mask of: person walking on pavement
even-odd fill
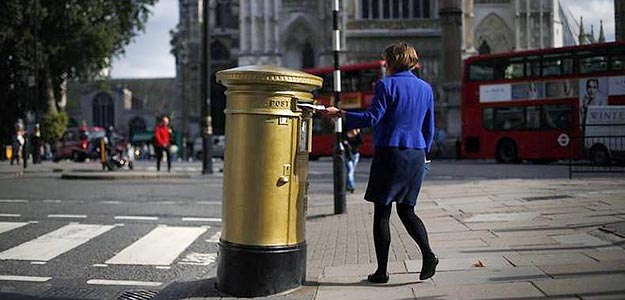
[[[11,158],[10,163],[13,166],[14,162],[18,164],[19,166],[20,161],[23,157],[23,151],[25,144],[23,125],[21,123],[17,123],[15,127],[15,133],[13,137],[12,138],[12,148],[13,154]]]
[[[157,171],[160,171],[160,167],[163,156],[163,152],[167,153],[166,154],[167,162],[167,169],[169,173],[171,170],[171,154],[169,149],[170,145],[170,136],[169,119],[167,116],[163,116],[160,121],[157,125],[154,131],[154,143],[156,154],[157,167]]]
[[[390,243],[389,219],[391,214],[392,202],[396,202],[397,213],[406,230],[417,244],[423,256],[423,262],[419,279],[424,280],[433,277],[439,260],[430,247],[425,225],[414,211],[423,178],[426,155],[430,151],[434,133],[434,102],[432,89],[430,85],[413,74],[412,70],[419,67],[418,57],[414,48],[407,43],[399,42],[388,46],[383,53],[387,68],[387,77],[377,82],[375,86],[375,96],[371,105],[365,112],[347,112],[334,107],[328,107],[325,113],[330,116],[344,117],[347,129],[354,128],[373,127],[375,151],[365,196],[366,200],[374,203],[373,235],[378,265],[377,270],[368,276],[368,281],[375,283],[386,283],[389,279],[387,268]]]
[[[363,143],[362,137],[360,133],[360,129],[356,128],[346,132],[345,137],[343,141],[345,147],[346,161],[347,178],[346,183],[346,189],[351,193],[353,193],[355,189],[355,169],[359,161],[360,155],[359,148]]]
[[[33,134],[31,136],[31,142],[32,154],[33,164],[40,164],[41,162],[42,139],[41,137],[40,124],[36,123]]]

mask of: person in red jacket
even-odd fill
[[[169,173],[171,170],[171,154],[169,149],[170,145],[170,136],[169,119],[167,116],[163,116],[160,121],[155,128],[154,132],[155,138],[154,145],[156,154],[157,162],[157,171],[160,171],[160,167],[161,161],[163,157],[163,152],[165,152],[167,156],[167,168]]]

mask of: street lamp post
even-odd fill
[[[335,132],[336,136],[333,157],[334,204],[334,214],[341,214],[345,212],[346,205],[345,172],[345,161],[344,148],[341,142],[342,136],[342,118],[335,118]],[[335,101],[334,105],[339,108],[340,104],[341,80],[340,62],[339,64],[340,44],[339,15],[340,5],[340,0],[333,0],[333,44],[332,46],[334,62],[334,72],[333,76],[334,82],[334,97]]]
[[[213,165],[212,161],[213,155],[211,139],[212,131],[212,127],[210,103],[210,86],[209,82],[210,66],[208,51],[209,38],[208,37],[208,29],[209,25],[208,18],[209,14],[208,9],[209,7],[208,0],[202,0],[202,20],[201,24],[202,28],[201,71],[201,116],[202,138],[202,174],[213,174]]]

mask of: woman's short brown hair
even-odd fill
[[[383,58],[385,59],[387,66],[397,72],[402,71],[411,70],[419,67],[419,61],[418,56],[416,50],[412,46],[407,43],[403,42],[398,42],[390,45],[386,47],[383,54]]]

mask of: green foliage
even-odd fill
[[[109,67],[111,58],[124,54],[124,47],[129,44],[138,33],[144,30],[151,8],[158,0],[27,0],[0,0],[0,104],[19,101],[12,113],[0,112],[0,118],[4,120],[12,120],[22,116],[27,111],[45,112],[50,109],[48,103],[54,104],[61,98],[60,83],[66,80],[93,80],[103,68]],[[29,95],[34,88],[28,84],[28,76],[35,76],[39,87],[38,99]]]
[[[68,121],[68,115],[64,112],[50,112],[42,117],[41,123],[41,127],[42,139],[48,143],[53,144],[61,138],[67,127]]]

